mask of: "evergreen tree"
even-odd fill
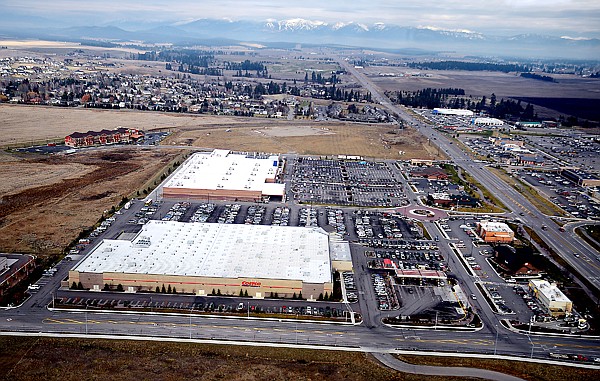
[[[124,289],[122,285],[123,284],[118,284],[116,290],[120,292],[124,291]]]
[[[320,301],[323,301],[323,295],[324,294],[320,293],[318,299],[316,300]]]
[[[243,297],[244,295],[242,288],[241,290],[240,288],[239,297]]]
[[[169,284],[167,289],[167,293],[169,294],[172,293],[172,289],[170,284]]]
[[[164,283],[162,286],[162,290],[161,291],[162,293],[166,293],[166,289]]]
[[[159,286],[156,286],[155,292],[158,293],[160,293],[160,289]]]
[[[74,280],[71,286],[71,289],[77,289],[77,284]]]
[[[246,289],[244,292],[244,297],[248,297],[248,293]]]

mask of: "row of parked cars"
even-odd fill
[[[354,276],[352,272],[343,272],[342,274],[342,278],[345,287],[347,300],[351,303],[358,301],[358,297],[357,292]]]
[[[241,205],[239,204],[227,204],[224,208],[218,219],[218,223],[234,224],[235,220],[241,209]]]
[[[391,310],[391,302],[387,285],[384,276],[380,274],[375,273],[371,274],[374,287],[379,310]]]
[[[180,221],[188,210],[190,208],[191,204],[188,202],[178,202],[173,205],[167,213],[162,219],[164,221]]]
[[[275,226],[287,226],[289,225],[290,213],[290,209],[287,207],[276,207],[273,213],[273,218],[272,225]]]
[[[216,205],[211,203],[203,203],[198,206],[196,210],[190,219],[190,222],[207,222],[216,207]]]

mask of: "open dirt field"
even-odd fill
[[[397,134],[392,134],[395,128],[388,125],[363,125],[339,123],[315,124],[308,132],[303,124],[299,129],[291,127],[289,123],[279,122],[279,126],[271,124],[267,127],[255,126],[237,126],[229,129],[223,128],[206,127],[199,129],[180,129],[180,132],[167,139],[165,144],[190,145],[205,148],[218,148],[245,151],[255,151],[277,153],[293,153],[311,155],[357,155],[370,158],[403,159],[415,157],[422,158],[432,158],[437,156],[437,150],[432,146],[428,146],[425,138],[413,130],[402,131]],[[405,152],[402,156],[399,151]]]
[[[0,105],[0,119],[4,122],[0,126],[0,147],[62,138],[75,131],[113,129],[120,126],[147,130],[160,129],[169,129],[176,133],[163,144],[190,145],[206,148],[222,148],[236,150],[281,153],[295,152],[301,154],[326,155],[344,154],[378,158],[402,159],[413,158],[437,158],[438,152],[419,134],[410,128],[395,134],[390,134],[396,129],[389,125],[373,125],[332,122],[315,122],[308,120],[297,120],[293,121],[269,119],[180,114],[171,114],[122,110],[118,111],[6,105]],[[401,156],[398,151],[404,152]]]
[[[101,110],[77,108],[44,107],[0,104],[0,147],[14,144],[51,139],[64,139],[65,136],[77,131],[84,132],[90,130],[113,129],[118,127],[135,128],[146,130],[202,127],[208,125],[223,125],[239,123],[244,123],[245,119],[196,115],[186,115],[146,112],[127,110]]]
[[[178,154],[178,150],[163,150],[141,151],[133,149],[118,149],[109,151],[93,151],[67,156],[33,157],[12,157],[4,153],[0,165],[0,176],[3,181],[0,193],[0,251],[37,253],[41,254],[59,252],[78,235],[82,229],[93,225],[105,210],[117,205],[124,196],[128,196],[134,192]],[[29,173],[31,177],[22,176]]]

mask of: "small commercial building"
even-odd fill
[[[444,180],[448,179],[448,174],[442,168],[431,166],[421,167],[415,169],[410,172],[411,177],[418,178],[424,178],[432,180]]]
[[[477,222],[476,231],[477,233],[482,240],[487,243],[512,243],[514,239],[514,233],[507,224],[499,222],[483,221]]]
[[[227,150],[215,150],[210,153],[197,153],[193,155],[184,162],[164,185],[162,189],[163,197],[172,198],[186,198],[208,200],[221,200],[259,202],[266,197],[282,200],[285,194],[285,184],[276,182],[282,169],[277,155],[240,154],[231,152]]]
[[[575,183],[579,186],[586,187],[595,187],[600,186],[600,179],[595,175],[581,170],[570,168],[563,168],[561,171],[561,175],[567,179]]]
[[[181,292],[202,295],[210,294],[214,291],[224,295],[238,295],[241,290],[253,297],[268,297],[276,294],[280,297],[290,297],[301,294],[306,298],[317,298],[319,294],[332,293],[332,265],[329,235],[322,228],[204,223],[190,223],[150,220],[132,240],[103,240],[70,271],[68,284],[81,282],[83,287],[99,291],[107,286],[113,289],[120,285],[128,292],[163,290],[163,286]],[[340,263],[345,261],[344,249],[335,242],[338,256],[335,260]],[[340,270],[346,270],[345,265],[340,264]]]
[[[478,117],[480,118],[476,118],[473,120],[473,124],[479,126],[496,127],[500,127],[504,125],[504,122],[501,120],[496,118],[482,117]]]
[[[547,313],[555,317],[563,317],[567,314],[571,314],[573,305],[572,301],[563,294],[554,283],[549,283],[548,281],[537,279],[533,279],[529,281],[529,287],[531,291],[540,304],[544,307]]]

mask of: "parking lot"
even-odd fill
[[[189,312],[220,314],[237,314],[257,316],[263,314],[280,314],[292,316],[338,318],[347,319],[349,315],[347,310],[341,303],[325,302],[311,302],[300,300],[250,299],[223,297],[197,297],[199,296],[149,294],[137,295],[106,293],[93,297],[79,296],[77,292],[66,292],[69,296],[59,296],[55,301],[57,306],[88,309],[143,310],[152,311],[177,310]]]
[[[387,163],[366,161],[331,160],[304,158],[299,158],[291,161],[292,171],[291,188],[294,200],[300,203],[309,203],[366,206],[401,206],[407,204],[406,197],[403,191],[403,185],[396,177],[395,172],[390,169]]]
[[[548,172],[537,172],[525,170],[517,170],[514,174],[524,181],[538,189],[539,192],[547,196],[549,200],[574,217],[579,218],[600,218],[600,204],[596,202],[589,196],[585,193],[585,189],[577,186],[560,175],[556,173]]]

